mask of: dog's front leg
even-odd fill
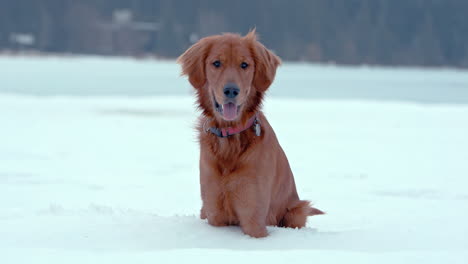
[[[253,184],[245,186],[238,194],[236,198],[233,202],[234,207],[237,216],[240,223],[240,226],[244,233],[255,238],[266,237],[268,234],[266,227],[266,219],[268,211],[269,206],[268,202],[267,197],[262,197],[265,195],[258,189],[258,185]]]
[[[222,208],[223,204],[220,199],[223,197],[222,190],[219,177],[212,165],[208,162],[203,160],[200,164],[200,182],[202,202],[202,207],[200,211],[200,219],[207,219],[209,224],[215,226],[224,226],[229,225],[230,221],[229,215],[227,215],[223,207]],[[201,158],[205,158],[203,154]]]

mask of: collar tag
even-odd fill
[[[256,123],[254,127],[256,136],[260,136],[261,134],[261,128],[259,123]]]

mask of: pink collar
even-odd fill
[[[211,128],[203,129],[207,132],[210,132],[215,135],[219,137],[224,138],[237,134],[239,134],[250,128],[254,125],[254,130],[257,136],[260,136],[261,131],[260,128],[260,124],[256,114],[255,114],[248,120],[244,126],[231,127],[223,128],[209,127]]]

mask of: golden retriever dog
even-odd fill
[[[229,33],[206,37],[197,42],[177,59],[182,67],[182,74],[188,76],[189,81],[196,91],[199,107],[202,112],[198,124],[200,148],[200,178],[202,205],[200,216],[214,226],[239,225],[245,234],[258,238],[268,236],[266,225],[297,228],[305,227],[307,217],[324,213],[310,206],[308,201],[300,200],[297,193],[292,171],[285,155],[270,124],[261,110],[262,101],[265,92],[273,82],[277,68],[281,62],[280,58],[273,53],[257,40],[255,29],[244,36]]]

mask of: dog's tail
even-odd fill
[[[306,200],[299,200],[295,206],[294,207],[295,210],[299,210],[300,211],[304,214],[308,216],[321,215],[325,214],[326,213],[312,206],[311,202]]]
[[[309,209],[308,216],[321,215],[325,214],[326,213],[316,208],[312,207],[310,203],[309,204]]]
[[[300,200],[295,202],[289,207],[288,206],[287,212],[283,218],[280,226],[290,227],[295,228],[300,228],[305,226],[307,216],[321,215],[326,213],[316,208],[312,207],[309,201],[304,200]]]

